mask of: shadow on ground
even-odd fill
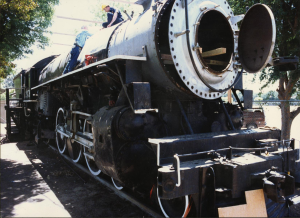
[[[136,216],[140,217],[149,215],[144,212],[134,205],[114,194],[113,191],[107,188],[103,185],[92,179],[87,175],[77,170],[74,172],[60,156],[47,146],[37,148],[36,145],[28,146],[28,142],[17,142],[17,148],[25,153],[31,164],[19,164],[7,159],[1,159],[1,217],[9,217],[17,215],[14,213],[15,207],[29,200],[42,201],[37,196],[43,194],[51,189],[60,202],[72,217],[121,217]],[[37,179],[35,169],[42,176]],[[45,182],[49,188],[45,190]],[[15,173],[11,174],[12,170]]]
[[[1,179],[1,214],[4,218],[6,216],[10,217],[16,215],[12,212],[15,210],[15,206],[27,201],[29,199],[38,202],[43,200],[39,198],[32,198],[48,191],[44,186],[43,181],[39,176],[39,179],[32,165],[25,165],[17,163],[11,160],[6,160],[1,159],[1,178],[5,177],[7,179]],[[14,172],[13,174],[10,172]]]

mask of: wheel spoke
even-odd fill
[[[58,150],[62,155],[66,150],[66,137],[60,133],[58,132],[56,132],[56,141],[58,149]],[[56,126],[57,130],[64,131],[65,120],[64,116],[64,112],[63,108],[59,108],[58,113],[57,111],[56,122]]]
[[[74,161],[72,162],[78,163],[82,158],[82,146],[78,143],[74,141],[73,144],[71,140],[72,139],[67,139],[67,143],[69,154],[71,158]]]

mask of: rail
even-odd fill
[[[91,177],[95,180],[99,182],[111,190],[118,196],[132,203],[151,216],[156,217],[163,217],[159,212],[152,208],[148,206],[135,196],[132,195],[125,190],[124,192],[123,190],[121,191],[117,190],[114,186],[107,181],[105,179],[98,176],[93,175],[85,168],[81,165],[77,163],[74,163],[71,158],[63,154],[58,154],[60,155],[70,163]],[[58,152],[56,148],[51,145],[48,144],[48,145],[53,151]]]
[[[184,157],[194,156],[203,154],[207,154],[217,152],[233,150],[244,151],[249,151],[247,152],[256,151],[260,151],[264,150],[266,151],[271,147],[263,146],[265,147],[257,148],[245,148],[231,147],[219,149],[205,151],[192,153],[188,154],[185,154],[177,155],[179,158]],[[293,139],[289,140],[285,140],[274,142],[259,143],[262,145],[268,145],[273,143],[280,144],[284,144],[286,142],[291,142],[295,140],[296,139]]]
[[[177,175],[177,181],[176,186],[179,187],[180,187],[181,183],[180,168],[180,160],[178,154],[175,154],[174,157],[176,161],[176,165]]]
[[[261,101],[253,101],[254,103],[269,102],[299,102],[300,104],[300,100],[263,100]]]
[[[180,164],[180,158],[195,156],[203,154],[207,154],[212,153],[210,154],[215,154],[218,152],[224,151],[228,151],[227,156],[227,157],[230,161],[232,158],[232,152],[233,150],[242,151],[249,151],[247,152],[256,151],[263,151],[268,152],[269,147],[266,146],[258,148],[243,148],[233,147],[229,146],[231,147],[226,148],[211,150],[206,151],[198,152],[187,154],[180,154],[182,155],[175,154],[174,156],[173,167],[177,172],[177,181],[176,186],[179,187],[181,186]],[[268,142],[260,143],[260,145],[280,144],[283,144],[283,150],[285,146],[287,150],[292,146],[290,146],[292,142],[295,142],[295,139],[290,139],[292,140],[285,140]],[[222,164],[223,159],[224,158],[220,157],[220,161]],[[293,146],[292,149],[295,149]]]

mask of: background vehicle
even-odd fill
[[[249,109],[243,110],[243,128],[251,129],[256,128],[263,127],[266,125],[264,112],[262,108],[252,108],[254,109]]]

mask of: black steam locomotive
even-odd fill
[[[265,203],[257,205],[255,210],[250,209],[255,202],[249,200],[249,192],[257,199],[264,199],[263,189],[266,197],[277,203],[286,202],[288,196],[294,193],[295,162],[298,153],[293,140],[280,142],[280,130],[258,129],[241,129],[243,122],[243,110],[252,107],[252,91],[242,89],[242,72],[256,73],[272,62],[272,54],[275,42],[275,22],[271,10],[265,5],[257,4],[250,8],[245,15],[234,15],[228,3],[223,0],[155,0],[143,2],[145,11],[137,17],[100,31],[88,39],[78,58],[78,64],[75,70],[67,74],[62,75],[70,54],[49,57],[38,62],[32,68],[23,71],[14,78],[20,100],[21,110],[8,110],[8,117],[12,116],[22,135],[26,138],[34,137],[37,143],[47,139],[55,139],[59,153],[67,153],[74,162],[85,161],[91,173],[96,176],[102,172],[111,177],[116,188],[126,187],[141,193],[151,193],[151,197],[157,202],[165,216],[218,216],[243,216],[239,207],[246,206],[250,216],[266,215]],[[238,104],[224,103],[221,98],[228,90],[232,90]],[[242,92],[243,98],[239,100],[237,92]],[[243,21],[239,30],[238,21]]]

